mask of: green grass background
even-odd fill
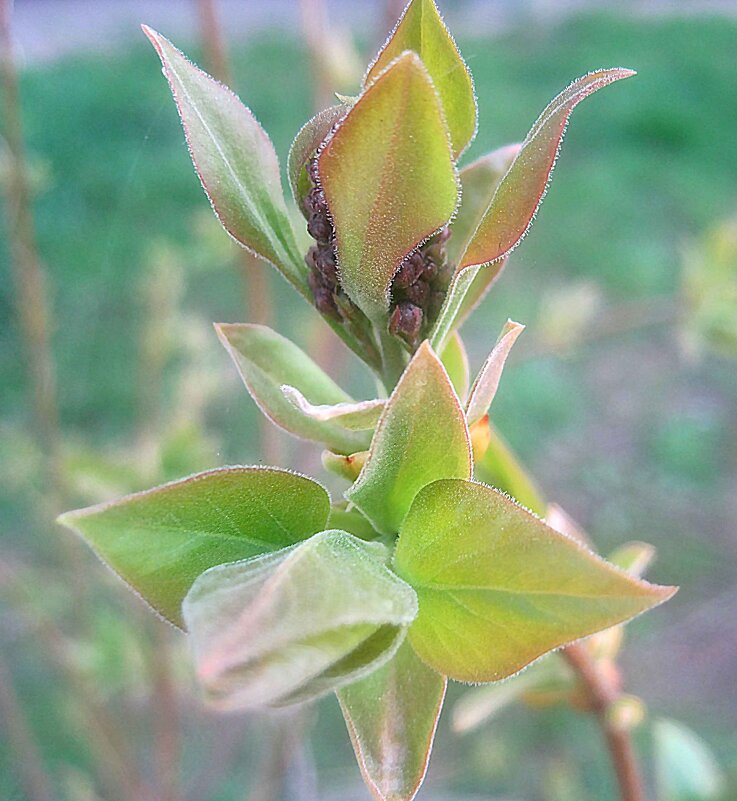
[[[598,14],[574,17],[550,28],[530,24],[491,40],[461,40],[461,47],[475,76],[481,127],[467,159],[522,137],[549,99],[576,76],[603,66],[632,66],[639,76],[598,93],[575,112],[550,191],[533,229],[464,333],[473,362],[478,365],[507,316],[531,324],[524,337],[533,338],[541,300],[550,291],[583,279],[598,286],[607,305],[677,294],[683,244],[737,210],[737,81],[735,73],[736,22],[725,18],[638,19]],[[651,541],[660,549],[653,578],[684,587],[674,602],[632,625],[631,650],[625,661],[632,690],[648,697],[653,713],[678,717],[702,733],[734,776],[737,757],[734,728],[737,717],[735,593],[737,482],[737,361],[709,356],[693,364],[682,360],[674,330],[663,325],[603,340],[558,357],[512,360],[494,405],[495,421],[534,470],[544,488],[590,530],[604,551],[630,538]],[[39,245],[48,269],[54,310],[53,346],[58,366],[61,420],[69,438],[109,452],[134,436],[137,394],[136,336],[143,317],[140,290],[154,241],[172,242],[181,256],[187,281],[183,307],[199,319],[237,321],[243,318],[239,277],[203,245],[198,213],[208,205],[193,174],[175,111],[153,52],[140,43],[126,52],[70,58],[24,72],[22,83],[28,150],[48,182],[35,203]],[[554,781],[570,781],[589,797],[604,798],[610,781],[590,724],[568,712],[534,715],[518,709],[473,738],[458,741],[443,728],[429,787],[548,801]],[[309,75],[302,46],[279,35],[233,49],[238,89],[271,136],[284,164],[291,137],[310,114]],[[13,285],[5,240],[0,240],[0,379],[3,389],[4,477],[20,459],[17,431],[31,425],[24,349],[14,317]],[[63,708],[74,702],[25,645],[11,656],[20,676],[19,690],[51,764],[87,765],[86,750],[65,733]],[[257,414],[247,395],[233,392],[232,371],[212,336],[212,357],[228,388],[209,412],[208,424],[222,443],[214,463],[256,461]],[[6,546],[29,561],[49,557],[49,531],[34,523],[41,471],[37,461],[0,496],[0,525]],[[352,759],[334,704],[322,706],[314,749],[328,785]],[[280,331],[299,339],[314,323],[314,314],[274,275]],[[15,786],[6,745],[0,744],[0,797],[12,798]],[[370,381],[352,369],[348,382],[357,391],[370,392]],[[235,786],[250,766],[247,742]],[[217,799],[242,797],[224,785]]]

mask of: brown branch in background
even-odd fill
[[[0,656],[0,727],[5,730],[7,741],[15,757],[14,762],[19,772],[22,784],[29,801],[55,801],[51,778],[46,772],[42,758],[15,691],[9,670]]]
[[[200,29],[206,63],[210,72],[216,79],[229,86],[233,83],[226,43],[222,32],[216,0],[198,0],[197,5]]]
[[[151,694],[153,714],[154,744],[154,760],[157,778],[157,801],[180,801],[182,797],[180,782],[182,743],[181,738],[181,719],[178,701],[178,695],[171,658],[172,650],[169,634],[165,622],[152,618],[153,643],[149,645],[148,652],[151,675]]]
[[[329,43],[327,39],[329,33],[327,8],[325,0],[299,0],[303,34],[309,55],[313,79],[313,105],[316,111],[331,105],[334,101],[334,90],[329,57]]]
[[[11,29],[12,0],[0,0],[0,66],[3,93],[4,131],[9,159],[6,211],[10,256],[15,279],[18,318],[25,345],[37,433],[49,472],[49,506],[54,515],[60,511],[63,482],[61,459],[61,441],[58,419],[55,370],[50,345],[50,313],[45,272],[37,249],[33,216],[33,200],[26,159],[21,113],[21,105]]]
[[[575,671],[585,688],[593,711],[599,721],[617,777],[621,801],[645,801],[644,788],[629,729],[616,724],[614,717],[610,714],[621,694],[620,689],[600,670],[584,644],[576,643],[563,649],[561,653]]]
[[[246,250],[239,249],[238,258],[239,270],[243,286],[244,307],[248,321],[264,325],[271,325],[274,315],[269,267]],[[198,15],[207,68],[213,77],[233,88],[233,76],[216,0],[197,0]],[[281,456],[280,439],[272,424],[262,416],[260,422],[261,451],[267,463],[278,464]]]

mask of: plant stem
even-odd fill
[[[644,801],[645,797],[642,780],[629,729],[617,726],[609,713],[620,696],[620,690],[599,669],[594,659],[583,644],[576,643],[562,650],[563,656],[575,671],[588,692],[590,702],[603,732],[618,781],[621,801]]]

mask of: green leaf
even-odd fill
[[[183,603],[183,612],[191,638],[198,676],[211,702],[222,709],[240,709],[292,703],[315,698],[359,678],[387,661],[399,645],[418,608],[414,591],[390,571],[384,562],[389,551],[379,543],[366,543],[340,530],[319,533],[306,542],[277,553],[213,568],[198,578]]]
[[[524,507],[541,516],[546,514],[547,508],[540,491],[496,428],[490,424],[490,442],[483,457],[475,465],[475,476],[478,480],[490,484],[508,494]]]
[[[370,67],[364,80],[364,85],[370,84],[395,59],[405,51],[415,51],[426,66],[439,95],[452,140],[454,155],[457,159],[475,136],[477,123],[477,109],[472,77],[462,57],[452,36],[443,22],[434,0],[412,0],[405,10],[396,27]]]
[[[465,347],[459,334],[455,332],[449,340],[442,353],[441,360],[460,400],[465,401],[469,388],[469,362]]]
[[[299,131],[292,144],[288,155],[287,170],[293,196],[297,206],[303,216],[307,217],[303,202],[312,185],[307,174],[307,165],[333,128],[347,112],[345,105],[336,105],[323,110],[310,119]]]
[[[416,589],[421,612],[410,629],[410,641],[420,657],[439,672],[460,681],[477,682],[495,681],[510,676],[551,650],[631,618],[671,597],[676,588],[656,586],[633,578],[569,538],[557,532],[499,492],[482,484],[454,479],[435,482],[419,492],[401,529],[394,562],[398,574]]]
[[[395,60],[363,93],[321,151],[318,166],[319,176],[336,229],[336,245],[342,285],[349,297],[374,321],[385,323],[391,281],[403,258],[417,246],[443,227],[453,215],[458,199],[457,180],[441,106],[429,74],[416,54],[407,51]]]
[[[469,436],[461,406],[446,372],[437,356],[425,341],[420,347],[407,367],[390,398],[377,426],[366,463],[356,482],[345,494],[368,518],[377,530],[385,534],[396,533],[418,491],[426,485],[440,478],[471,478],[471,456]]]
[[[505,362],[514,343],[525,327],[521,324],[508,320],[501,332],[496,344],[480,370],[473,384],[466,407],[467,422],[470,427],[483,418],[487,413],[498,388]]]
[[[682,724],[673,720],[659,719],[653,726],[655,749],[656,772],[659,801],[713,801],[722,797],[726,784],[723,773],[709,747],[692,731]]]
[[[384,399],[376,399],[354,402],[345,402],[334,404],[323,404],[319,405],[311,404],[297,388],[284,384],[281,388],[284,395],[301,414],[316,421],[332,423],[348,430],[356,431],[371,430],[375,427],[386,403]]]
[[[618,68],[593,72],[575,81],[548,105],[529,132],[511,166],[499,185],[464,253],[459,260],[459,270],[474,266],[489,264],[508,254],[519,242],[529,228],[547,187],[550,175],[555,164],[569,118],[576,105],[587,96],[610,83],[634,75],[634,71]]]
[[[165,38],[146,26],[142,28],[154,46],[162,62],[164,72],[177,105],[195,168],[216,214],[229,234],[247,249],[277,266],[299,291],[306,295],[305,268],[299,255],[283,196],[277,156],[267,135],[252,114],[230,90],[196,67]]]
[[[462,203],[451,226],[452,235],[448,241],[447,248],[449,263],[458,264],[487,209],[502,178],[519,152],[521,144],[511,144],[495,150],[462,169],[459,175],[462,188]],[[478,304],[504,268],[506,261],[500,258],[494,265],[468,268],[454,276],[430,338],[435,350],[441,349],[452,331],[460,326],[464,320]]]
[[[462,202],[457,214],[451,225],[452,234],[446,246],[450,264],[457,264],[468,246],[478,226],[485,214],[500,182],[519,153],[522,144],[516,143],[501,147],[485,155],[463,168],[459,174],[462,190]]]
[[[105,562],[158,612],[174,624],[181,627],[180,604],[196,577],[212,566],[273,551],[303,540],[324,528],[328,516],[330,501],[325,489],[309,478],[276,468],[248,467],[230,467],[206,472],[111,502],[64,514],[58,521],[80,534]]]
[[[425,776],[437,724],[445,694],[447,679],[426,666],[416,655],[406,640],[389,662],[363,679],[339,690],[338,697],[360,768],[365,781],[377,801],[412,801]]]
[[[278,426],[298,437],[323,443],[336,452],[350,454],[367,448],[370,439],[367,433],[350,431],[341,426],[325,420],[316,419],[300,410],[284,394],[282,386],[289,385],[295,388],[312,403],[330,405],[353,402],[351,398],[323,372],[321,368],[294,343],[265,326],[253,324],[219,324],[215,326],[218,336],[234,362],[249,392],[263,413]]]

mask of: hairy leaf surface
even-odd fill
[[[397,532],[417,492],[427,484],[441,478],[471,478],[471,457],[469,436],[460,403],[446,372],[437,356],[425,341],[420,347],[407,367],[390,398],[377,426],[366,463],[355,484],[345,494],[371,521],[376,529],[385,534]]]
[[[349,395],[330,379],[318,365],[294,343],[265,326],[250,324],[222,324],[215,326],[218,336],[234,362],[249,392],[263,413],[277,425],[295,436],[323,443],[334,451],[347,454],[366,449],[370,439],[370,434],[350,430],[329,420],[321,419],[306,413],[285,396],[282,387],[287,384],[297,389],[310,403],[332,405],[353,402]]]
[[[556,531],[494,489],[481,484],[451,479],[436,482],[419,492],[402,527],[395,557],[395,569],[418,593],[420,612],[410,631],[411,642],[418,654],[434,669],[459,681],[478,682],[494,681],[510,676],[551,650],[631,618],[671,597],[676,588],[656,586],[631,577],[579,544]]]
[[[531,223],[545,192],[570,115],[577,104],[586,97],[604,86],[635,74],[629,69],[610,69],[593,72],[575,81],[549,104],[532,127],[508,171],[499,184],[463,255],[459,259],[459,270],[474,266],[489,264],[509,253],[520,241]]]
[[[271,141],[252,114],[233,92],[196,67],[164,37],[144,25],[143,30],[156,49],[178,108],[194,165],[203,186],[220,221],[233,238],[253,252],[277,266],[301,291],[305,291],[305,269],[300,258],[283,196],[278,160]]]
[[[508,320],[503,329],[495,346],[487,358],[477,376],[472,387],[466,407],[466,415],[469,428],[486,415],[498,388],[505,362],[514,343],[525,327],[521,324]]]
[[[288,157],[287,167],[288,175],[294,199],[301,213],[307,217],[303,202],[310,189],[311,185],[307,172],[307,165],[315,152],[327,137],[333,128],[347,112],[346,106],[341,104],[324,109],[314,116],[300,129],[291,146]]]
[[[385,321],[390,285],[402,259],[413,249],[448,222],[457,206],[458,188],[443,112],[430,76],[417,55],[408,51],[397,58],[364,92],[323,148],[319,157],[319,176],[336,229],[336,247],[342,285],[349,296],[372,320]]]
[[[280,549],[307,538],[325,527],[331,502],[326,491],[311,479],[285,470],[256,467],[231,467],[206,472],[111,502],[64,514],[58,521],[80,534],[109,566],[158,612],[178,627],[183,625],[179,606],[196,577],[212,566]]]
[[[406,51],[413,51],[418,54],[425,65],[438,92],[451,136],[455,158],[463,152],[475,135],[477,120],[477,109],[472,78],[452,36],[443,22],[434,0],[411,0],[393,32],[368,70],[364,83],[369,84],[396,58]]]
[[[289,704],[317,697],[359,678],[389,659],[401,642],[418,609],[414,591],[386,567],[387,548],[377,543],[366,543],[343,531],[329,530],[282,552],[213,568],[197,579],[184,601],[183,612],[192,641],[198,676],[212,702],[222,709],[240,709]]]
[[[377,801],[412,801],[425,776],[437,724],[444,698],[447,680],[423,663],[406,640],[386,664],[363,679],[339,690],[338,697],[364,780]]]

